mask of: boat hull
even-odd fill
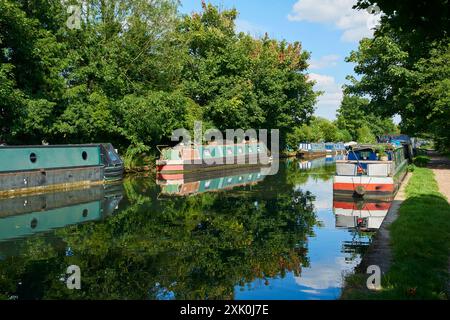
[[[254,157],[245,156],[247,157],[221,158],[211,159],[207,162],[200,160],[161,160],[156,162],[156,167],[158,174],[165,175],[173,175],[191,172],[214,171],[226,170],[236,168],[257,168],[271,165],[271,161],[266,164],[261,163]]]
[[[333,191],[336,196],[358,196],[366,198],[375,197],[389,197],[396,193],[399,184],[391,177],[381,177],[359,176],[335,176],[333,182]]]

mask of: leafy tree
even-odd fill
[[[229,128],[281,129],[282,146],[287,134],[310,119],[313,113],[316,94],[306,76],[308,53],[302,50],[300,43],[289,43],[264,37],[259,39],[235,31],[236,10],[220,10],[212,5],[203,4],[202,12],[183,16],[178,13],[178,0],[130,0],[110,1],[92,0],[82,1],[80,29],[70,29],[67,25],[67,5],[80,5],[77,1],[44,0],[40,1],[0,0],[0,7],[0,135],[0,140],[11,144],[40,143],[44,140],[51,143],[112,142],[122,153],[134,156],[143,151],[156,152],[156,145],[167,142],[173,129],[179,125],[191,130],[194,120],[203,120],[208,127],[216,127],[222,130]]]
[[[361,128],[357,129],[357,142],[362,143],[374,143],[376,142],[376,138],[368,126],[364,125]]]
[[[313,83],[307,81],[305,72],[307,67],[308,52],[302,51],[299,43],[290,44],[269,39],[267,35],[260,40],[243,33],[238,34],[234,31],[237,14],[235,10],[219,10],[211,4],[203,4],[203,13],[184,17],[179,27],[182,39],[189,48],[190,55],[183,71],[183,88],[190,98],[202,107],[204,118],[209,120],[222,130],[230,128],[263,128],[270,129],[277,128],[281,130],[282,146],[286,135],[296,125],[300,125],[309,120],[312,114],[316,96],[312,89]]]
[[[370,111],[369,107],[370,101],[367,99],[351,95],[345,95],[337,112],[337,117],[336,126],[344,130],[347,130],[350,135],[350,140],[357,140],[358,137],[357,130],[366,125],[375,135],[392,134],[396,133],[397,129],[391,117],[385,118],[376,115]],[[345,139],[344,141],[350,141]],[[348,138],[347,134],[346,138]]]
[[[351,83],[347,88],[348,93],[370,97],[369,110],[379,116],[388,117],[397,114],[402,118],[401,127],[402,131],[414,136],[431,134],[445,146],[450,145],[444,120],[447,124],[450,118],[446,112],[445,93],[445,78],[448,78],[446,64],[449,41],[448,31],[450,26],[450,20],[447,1],[442,0],[409,2],[403,1],[390,2],[385,1],[359,0],[356,7],[362,9],[376,3],[384,13],[380,28],[376,31],[374,39],[362,39],[358,51],[352,52],[348,60],[356,64],[355,71],[361,76],[359,81],[349,76]]]
[[[60,16],[54,5],[57,1],[41,2],[39,11],[34,9],[34,4],[27,1],[20,1],[0,0],[0,80],[0,94],[2,98],[0,102],[0,139],[9,142],[16,142],[39,143],[44,139],[48,139],[51,127],[51,119],[54,115],[54,107],[60,100],[60,96],[64,86],[63,77],[59,74],[64,62],[62,51],[63,47],[54,34],[45,28],[54,26],[52,22],[57,21]],[[45,19],[48,24],[44,24],[39,18]],[[44,18],[43,12],[47,12]]]

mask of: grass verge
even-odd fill
[[[432,170],[425,168],[416,168],[406,189],[407,198],[402,204],[399,210],[399,217],[390,227],[390,236],[393,260],[389,271],[382,279],[382,290],[376,292],[367,290],[366,285],[367,274],[355,274],[346,278],[346,287],[343,294],[342,299],[444,299],[449,298],[448,287],[449,276],[448,272],[450,247],[450,206],[445,197],[440,193]]]

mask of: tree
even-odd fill
[[[357,129],[357,142],[362,143],[368,143],[366,144],[374,143],[376,142],[376,138],[368,126],[364,125],[361,128]]]
[[[291,148],[296,148],[300,143],[321,142],[336,142],[349,141],[353,139],[349,132],[345,129],[339,129],[336,123],[330,121],[326,119],[318,117],[315,117],[310,123],[309,125],[303,124],[302,126],[294,128],[293,132],[288,134],[287,137],[288,146]]]
[[[336,126],[344,130],[347,130],[350,135],[350,140],[357,140],[358,137],[357,130],[366,125],[370,129],[372,133],[378,136],[385,134],[393,134],[397,132],[397,129],[391,117],[384,118],[376,115],[370,111],[370,102],[368,99],[359,97],[358,96],[345,94],[341,103],[340,107],[337,112]]]
[[[251,128],[280,129],[282,147],[286,136],[294,127],[306,122],[310,119],[313,112],[316,95],[313,90],[313,83],[307,81],[306,73],[308,53],[301,49],[300,43],[291,44],[270,39],[267,35],[261,39],[255,39],[244,33],[236,34],[235,29],[236,10],[219,10],[211,4],[204,4],[202,13],[184,17],[179,26],[181,37],[188,47],[190,54],[183,71],[183,89],[189,97],[203,108],[203,116],[222,130],[239,128],[246,129]]]
[[[142,151],[157,152],[156,145],[167,142],[173,129],[179,126],[191,130],[194,120],[203,120],[207,126],[221,129],[280,129],[282,148],[290,131],[311,119],[317,94],[313,90],[313,83],[307,80],[306,72],[309,54],[299,44],[271,39],[267,36],[257,39],[235,30],[236,10],[220,10],[212,5],[203,4],[202,12],[182,16],[177,11],[179,3],[175,0],[123,0],[115,1],[83,0],[79,30],[67,27],[67,6],[78,2],[54,0],[28,1],[0,0],[0,140],[11,144],[40,143],[44,140],[50,143],[80,143],[108,141],[114,144],[122,154],[136,154]]]
[[[351,83],[346,89],[347,93],[370,97],[369,110],[378,116],[389,117],[398,114],[402,119],[401,125],[402,132],[416,136],[423,134],[431,134],[444,145],[450,145],[449,138],[447,134],[448,130],[436,130],[436,128],[447,128],[441,120],[448,122],[449,118],[445,105],[445,90],[446,86],[444,78],[448,78],[445,61],[450,41],[448,33],[450,25],[450,17],[447,9],[448,5],[446,0],[418,1],[413,4],[406,1],[385,1],[359,0],[356,7],[362,9],[376,3],[384,13],[380,28],[376,31],[374,39],[362,39],[358,51],[352,52],[348,60],[356,64],[355,71],[360,77],[359,81],[349,76]],[[431,94],[430,87],[438,90]]]
[[[58,1],[41,2],[39,10],[34,10],[34,4],[27,1],[19,1],[1,0],[0,5],[0,80],[0,94],[1,98],[0,103],[0,139],[9,142],[16,142],[39,143],[44,139],[48,139],[51,128],[51,119],[54,114],[54,107],[59,101],[64,84],[64,80],[60,73],[64,63],[61,44],[53,33],[46,29],[55,25],[60,17]],[[43,12],[48,12],[45,16],[46,24],[38,18],[44,19]]]

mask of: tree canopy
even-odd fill
[[[271,39],[267,36],[256,38],[236,31],[235,22],[238,14],[236,10],[220,10],[213,5],[203,3],[202,12],[185,15],[178,14],[178,0],[84,1],[80,9],[79,28],[70,28],[69,19],[74,17],[67,10],[69,5],[79,5],[77,1],[44,0],[40,2],[0,0],[0,140],[9,144],[40,143],[45,140],[50,143],[82,143],[110,141],[124,152],[155,150],[156,145],[170,143],[170,132],[178,128],[192,129],[194,120],[201,120],[209,126],[223,130],[227,128],[281,129],[282,144],[293,127],[308,122],[313,113],[317,94],[313,90],[314,83],[307,80],[306,70],[309,53],[303,50],[299,42],[293,43]]]
[[[433,135],[443,148],[450,148],[450,121],[449,104],[450,98],[449,83],[450,71],[448,62],[450,43],[449,37],[450,19],[447,0],[417,1],[413,3],[407,1],[383,1],[359,0],[357,6],[360,10],[376,3],[384,14],[381,20],[381,25],[376,32],[374,39],[364,39],[360,42],[359,49],[351,53],[347,60],[356,64],[355,72],[360,76],[358,80],[354,77],[348,77],[351,83],[345,88],[348,94],[371,97],[366,110],[379,116],[390,117],[397,114],[401,116],[402,120],[400,125],[403,132],[416,136],[423,134]]]

